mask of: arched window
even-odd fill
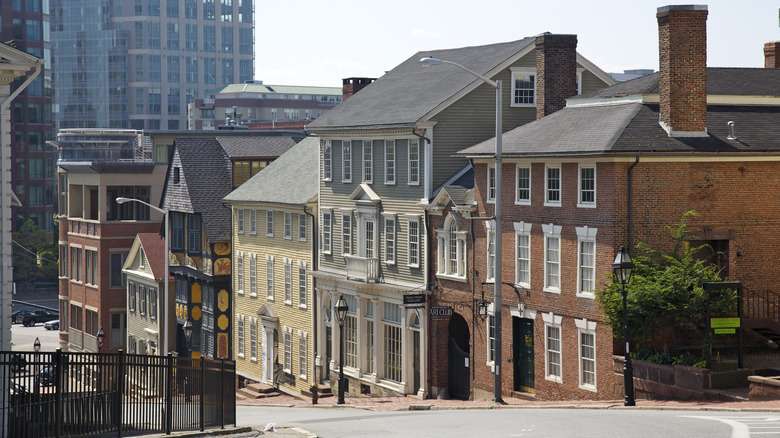
[[[466,232],[460,230],[458,222],[454,216],[450,214],[445,221],[445,226],[441,229],[437,230],[438,240],[438,264],[437,271],[438,275],[445,277],[453,277],[459,279],[465,279],[466,275],[465,263],[466,251]]]

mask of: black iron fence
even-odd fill
[[[748,290],[745,297],[744,315],[746,318],[767,319],[771,319],[776,321],[780,321],[780,294],[770,290]]]
[[[235,425],[235,365],[233,361],[138,355],[120,353],[67,353],[58,352],[0,352],[0,436],[17,437],[86,437],[112,435],[116,436],[206,429]]]

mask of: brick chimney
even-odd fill
[[[536,37],[535,43],[536,51],[536,86],[537,90],[536,103],[536,118],[538,119],[566,107],[566,99],[577,94],[577,80],[576,59],[577,35],[543,34]]]
[[[765,68],[780,68],[780,41],[774,41],[765,43],[764,48]]]
[[[706,23],[708,12],[706,5],[671,5],[657,8],[657,18],[659,29],[659,41],[660,75],[659,79],[661,124],[670,136],[707,136],[707,116]]]
[[[363,78],[354,77],[343,79],[343,85],[342,90],[343,96],[343,100],[346,100],[350,97],[377,79],[373,78]]]

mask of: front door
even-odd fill
[[[417,394],[420,388],[420,332],[416,330],[412,331],[413,335],[413,383],[412,394]]]
[[[514,390],[534,393],[534,327],[532,319],[518,318],[512,318],[513,324],[513,334]]]
[[[274,330],[264,327],[262,345],[263,375],[262,377],[264,382],[271,384],[273,383],[273,361],[275,356],[274,351]]]
[[[465,320],[459,314],[453,314],[450,319],[449,326],[448,371],[448,380],[450,397],[454,399],[468,400],[470,396],[470,388],[471,380],[469,376],[469,340],[470,336],[468,326]]]
[[[326,353],[325,356],[325,368],[324,381],[330,381],[330,365],[332,358],[332,352],[333,348],[332,341],[332,328],[330,325],[326,325],[325,330],[326,335],[325,346]]]

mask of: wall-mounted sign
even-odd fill
[[[735,334],[736,332],[736,328],[716,328],[718,329],[714,329],[714,334]]]
[[[405,305],[409,305],[424,304],[426,300],[426,298],[425,294],[411,294],[407,295],[403,295],[403,304]]]
[[[740,327],[740,317],[728,317],[726,318],[711,318],[711,328],[715,329],[720,328],[733,328]]]
[[[451,316],[453,313],[453,308],[449,306],[432,306],[429,311],[429,315],[433,317],[438,317]]]

